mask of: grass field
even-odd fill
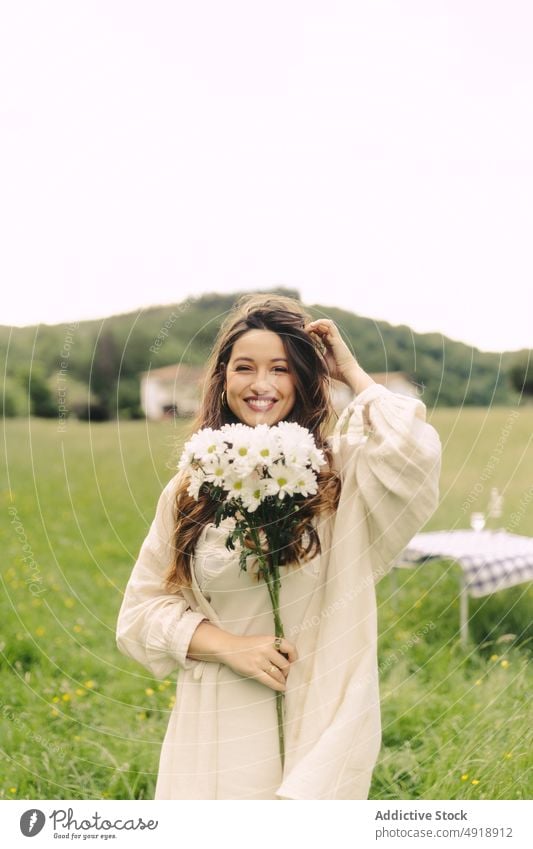
[[[1,798],[80,799],[121,798],[153,798],[159,753],[173,699],[175,678],[155,682],[141,667],[123,657],[115,648],[115,626],[121,595],[153,515],[157,498],[173,472],[173,454],[184,433],[180,425],[126,422],[92,425],[70,420],[62,434],[53,420],[7,420],[4,426],[7,474],[2,483],[3,583],[0,685],[1,747]],[[395,571],[378,584],[383,743],[369,798],[378,799],[523,799],[531,797],[531,695],[532,587],[526,584],[471,602],[471,644],[465,653],[458,640],[458,566],[446,561]],[[516,533],[533,536],[533,407],[520,409],[450,409],[435,411],[430,419],[443,439],[442,503],[425,530],[468,527],[470,510],[485,510],[491,485],[504,492],[504,515],[498,524]]]

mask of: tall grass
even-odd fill
[[[51,420],[7,420],[4,425],[6,469],[1,491],[3,544],[0,697],[2,777],[1,798],[153,798],[160,749],[173,701],[175,676],[161,683],[115,650],[115,625],[123,590],[152,518],[160,491],[173,473],[172,465],[185,432],[182,425],[129,422],[91,426],[70,420],[62,434]],[[471,643],[465,653],[458,641],[458,566],[443,560],[388,575],[378,586],[383,745],[371,788],[371,798],[526,798],[531,795],[531,720],[526,693],[531,690],[531,587],[525,584],[472,602]],[[469,510],[485,508],[490,486],[497,485],[505,494],[504,526],[513,519],[513,532],[533,535],[533,507],[526,497],[531,481],[531,442],[533,411],[525,408],[514,420],[502,452],[474,502],[464,510],[503,431],[511,410],[437,410],[432,419],[443,440],[442,504],[426,529],[468,527]]]

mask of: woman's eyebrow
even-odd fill
[[[254,362],[254,358],[242,356],[237,358],[234,362],[239,362],[237,361],[243,360],[251,362]],[[271,358],[270,362],[280,361],[287,362],[287,358],[278,357],[280,358]]]

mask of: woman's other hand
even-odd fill
[[[284,692],[286,688],[286,680],[290,671],[291,664],[298,659],[297,651],[294,645],[282,637],[279,652],[274,645],[275,635],[255,635],[245,636],[231,635],[224,650],[220,655],[220,660],[235,672],[245,677],[251,677],[274,690]]]

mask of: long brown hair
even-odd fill
[[[331,452],[325,438],[334,412],[330,398],[330,376],[319,337],[303,329],[311,319],[297,300],[282,295],[257,294],[241,296],[222,324],[208,362],[201,406],[191,428],[191,434],[203,427],[220,428],[225,424],[239,421],[221,398],[225,380],[225,374],[235,341],[251,329],[265,329],[277,333],[281,338],[295,383],[295,403],[286,420],[296,422],[312,433],[318,448],[323,450],[329,466],[318,473],[318,490],[316,495],[306,498],[299,508],[300,520],[294,530],[293,540],[280,552],[280,563],[284,565],[295,564],[315,556],[320,552],[320,539],[311,521],[323,511],[333,510],[337,507],[340,491],[340,480],[331,467]],[[170,592],[191,584],[191,559],[198,539],[205,525],[213,521],[217,504],[202,493],[198,501],[187,494],[189,480],[187,475],[179,481],[175,501],[174,559],[165,579],[166,589]],[[305,547],[302,539],[304,532],[308,542]]]

